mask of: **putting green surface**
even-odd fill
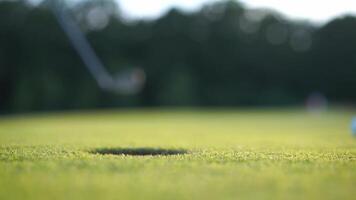
[[[107,111],[10,116],[0,118],[0,198],[5,200],[14,199],[110,199],[356,199],[356,139],[350,135],[350,120],[356,112],[338,109],[319,114],[311,114],[298,109],[282,110],[271,110],[171,111]]]

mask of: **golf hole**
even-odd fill
[[[91,152],[95,154],[108,155],[120,155],[139,156],[164,156],[177,155],[186,154],[187,152],[186,150],[180,149],[173,149],[155,148],[101,148],[93,151]]]

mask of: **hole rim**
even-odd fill
[[[186,149],[178,148],[164,148],[144,147],[136,147],[138,148],[132,147],[125,148],[121,147],[114,147],[112,148],[107,147],[103,148],[97,148],[91,151],[90,152],[90,153],[98,155],[102,155],[123,156],[138,156],[136,157],[143,156],[171,156],[184,155],[189,153]]]

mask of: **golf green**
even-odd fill
[[[321,113],[309,113],[301,109],[265,109],[183,110],[129,110],[17,115],[0,117],[0,199],[27,199],[31,200],[52,199],[222,199],[354,199],[356,195],[356,138],[351,137],[350,122],[356,112],[343,109],[335,109]]]

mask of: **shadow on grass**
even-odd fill
[[[186,150],[180,149],[172,149],[154,148],[102,148],[92,151],[91,153],[97,154],[108,155],[121,155],[140,156],[164,156],[175,155],[186,154],[187,152]]]

